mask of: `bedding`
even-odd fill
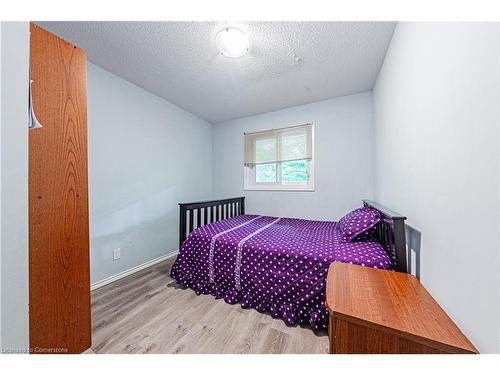
[[[178,256],[172,268],[171,275],[181,286],[192,289],[198,294],[210,294],[231,304],[240,303],[243,308],[253,308],[262,313],[269,313],[275,318],[281,319],[288,325],[304,324],[316,330],[326,328],[328,323],[328,316],[325,306],[326,275],[330,264],[335,261],[350,263],[389,270],[393,263],[380,244],[374,241],[344,242],[336,222],[310,220],[251,215],[241,215],[232,218],[205,225],[194,230],[183,243]]]
[[[342,238],[345,242],[349,242],[361,239],[362,240],[366,240],[371,234],[370,232],[380,220],[380,213],[376,210],[370,207],[361,207],[350,212],[339,220],[338,225],[339,230],[341,233]]]

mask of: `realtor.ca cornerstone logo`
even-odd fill
[[[0,353],[5,354],[25,354],[29,353],[36,354],[36,353],[43,354],[56,354],[67,353],[69,349],[65,348],[57,347],[43,348],[39,347],[29,348],[6,348],[2,347],[1,349],[0,347]]]

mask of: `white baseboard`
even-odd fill
[[[106,278],[95,283],[91,284],[90,289],[92,291],[102,287],[116,281],[128,276],[139,271],[151,266],[163,261],[177,255],[179,251],[175,251],[170,253],[151,260],[139,265],[124,271],[112,276]]]

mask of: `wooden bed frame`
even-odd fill
[[[376,234],[377,240],[383,247],[391,259],[394,259],[395,263],[395,270],[399,272],[410,273],[411,270],[408,270],[407,253],[405,227],[405,221],[407,218],[375,202],[368,200],[363,200],[364,206],[371,207],[380,212],[381,216],[381,220],[376,227]]]
[[[236,216],[245,214],[245,197],[238,197],[229,199],[184,203],[179,203],[180,213],[179,238],[179,249],[189,234],[196,228],[204,225]]]
[[[196,228],[204,225],[236,216],[245,214],[245,197],[238,197],[229,199],[184,203],[179,203],[180,213],[179,238],[179,249],[189,234]],[[376,234],[377,240],[383,247],[389,256],[395,260],[395,270],[400,272],[409,273],[407,259],[407,254],[405,234],[405,223],[406,217],[388,209],[377,203],[369,200],[363,200],[364,206],[372,207],[380,212],[382,218],[376,229]]]

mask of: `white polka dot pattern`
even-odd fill
[[[252,233],[247,236],[240,241],[237,246],[237,250],[235,270],[235,286],[237,290],[241,289],[241,261],[242,257],[243,247],[246,241],[265,230],[276,223],[282,219],[280,218],[277,219]]]
[[[327,328],[328,316],[325,306],[326,277],[329,265],[335,261],[350,263],[377,268],[390,269],[393,264],[381,246],[373,241],[359,242],[344,242],[336,222],[312,221],[302,219],[280,218],[251,215],[242,215],[197,228],[186,239],[172,268],[172,277],[182,286],[191,288],[199,294],[211,294],[231,304],[240,302],[243,308],[253,308],[260,312],[268,313],[289,325],[308,324],[314,329]],[[231,228],[236,228],[221,235],[214,241],[214,280],[210,281],[208,264],[211,240],[214,236]],[[238,263],[238,243],[247,238],[241,247],[240,259]],[[236,284],[236,270],[238,266],[240,289]]]
[[[212,237],[210,242],[209,261],[209,279],[212,284],[214,281],[214,264],[213,260],[215,249],[215,243],[218,238],[223,235],[229,232],[237,229],[257,219],[262,216],[259,216],[240,224],[236,226],[223,231],[216,234]]]
[[[369,232],[380,220],[380,213],[375,209],[368,207],[361,207],[350,212],[339,220],[338,225],[339,231],[340,229],[342,239],[346,242],[350,242],[355,240],[359,237],[366,233],[369,237]]]

